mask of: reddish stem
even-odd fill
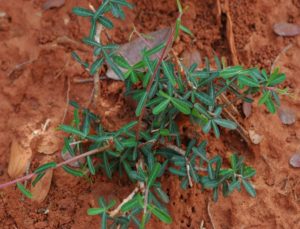
[[[176,29],[172,28],[171,32],[168,38],[166,45],[163,50],[158,62],[152,75],[148,84],[146,88],[146,93],[148,93],[149,92],[154,81],[155,77],[162,62],[166,52],[172,42],[173,39],[173,35],[175,30]],[[143,106],[141,113],[138,120],[136,136],[136,140],[138,141],[140,137],[140,135],[139,133],[141,129],[142,120],[145,114],[145,106]]]
[[[57,166],[50,169],[54,169],[64,166],[62,165],[66,165],[72,162],[77,161],[80,159],[94,154],[105,151],[113,146],[111,145],[113,144],[109,144],[100,148],[95,149],[79,155],[62,162],[56,165]],[[30,179],[34,176],[38,174],[35,173],[31,173],[23,177],[18,178],[12,181],[0,185],[0,189],[16,184],[18,182],[22,182]]]

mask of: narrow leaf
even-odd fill
[[[214,118],[214,122],[223,127],[230,129],[235,129],[237,128],[237,124],[234,122],[229,120],[223,119],[217,119],[219,118],[215,119]]]
[[[147,181],[148,188],[150,188],[152,186],[156,179],[160,171],[161,167],[160,163],[155,163],[151,171]]]
[[[81,177],[85,175],[81,172],[82,171],[76,170],[75,169],[68,167],[70,166],[63,165],[62,168],[68,173],[74,176],[76,176]]]
[[[140,115],[142,110],[145,105],[147,99],[148,93],[145,91],[141,97],[136,109],[136,116],[139,116]]]
[[[22,183],[17,182],[16,184],[18,189],[24,194],[27,198],[32,199],[32,195],[30,191],[25,188],[26,187],[21,184]]]
[[[148,209],[159,219],[163,222],[168,224],[172,223],[172,218],[170,216],[165,210],[157,208],[156,206],[152,205],[148,205]]]
[[[184,114],[188,115],[191,114],[191,109],[189,105],[185,102],[181,100],[176,98],[172,98],[171,101],[174,106],[181,112]]]
[[[168,105],[170,101],[171,100],[167,99],[165,100],[157,105],[158,106],[154,107],[152,111],[154,115],[157,115],[167,108]]]
[[[91,216],[98,215],[106,211],[106,208],[90,208],[87,210],[87,214]]]
[[[37,169],[33,172],[37,174],[45,171],[51,168],[55,168],[56,167],[56,163],[54,162],[51,162],[47,163],[37,168]]]
[[[256,192],[255,190],[251,184],[252,183],[250,183],[244,179],[242,179],[242,183],[246,190],[252,197],[256,197]]]

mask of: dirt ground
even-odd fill
[[[78,42],[88,31],[86,21],[71,14],[72,6],[86,6],[89,1],[68,0],[63,7],[49,10],[42,10],[43,0],[18,0],[10,1],[0,0],[0,69],[0,184],[10,180],[7,171],[11,144],[14,139],[25,143],[35,130],[39,129],[47,119],[51,119],[50,128],[54,129],[63,119],[67,97],[85,105],[89,99],[93,85],[73,83],[76,77],[89,77],[80,66],[72,60],[70,54],[71,50],[79,50],[80,54],[88,58],[90,50]],[[225,157],[230,152],[237,151],[246,158],[247,163],[255,167],[257,174],[253,181],[257,191],[257,198],[251,198],[243,191],[234,193],[228,198],[222,198],[216,203],[211,202],[211,192],[207,191],[202,193],[198,186],[184,191],[180,189],[179,182],[172,176],[163,178],[163,186],[170,196],[171,202],[168,207],[173,219],[173,225],[164,225],[153,219],[147,228],[199,228],[203,220],[205,228],[300,228],[300,170],[289,167],[289,159],[294,152],[300,152],[300,124],[298,120],[291,126],[282,125],[278,116],[267,113],[265,109],[254,104],[251,116],[243,120],[243,124],[247,130],[253,130],[264,138],[259,145],[248,145],[240,141],[240,136],[235,133],[224,134],[219,142],[210,135],[208,152],[212,155],[218,153]],[[275,59],[279,55],[276,65],[287,75],[285,86],[289,86],[294,97],[282,97],[282,104],[295,112],[299,120],[300,108],[300,64],[300,37],[285,38],[275,35],[272,30],[272,25],[277,22],[288,22],[300,24],[300,0],[230,0],[230,10],[238,59],[242,65],[263,67],[269,70]],[[85,211],[91,206],[96,206],[97,198],[101,195],[120,200],[132,191],[125,180],[109,180],[101,174],[97,175],[93,183],[66,174],[59,170],[55,170],[50,191],[44,202],[38,204],[22,199],[21,195],[13,186],[0,191],[0,228],[29,228],[99,228],[99,218],[87,216]],[[183,18],[183,24],[190,28],[196,36],[195,41],[184,35],[174,47],[179,56],[186,47],[198,48],[202,56],[212,57],[213,51],[231,60],[231,54],[227,43],[223,19],[218,17],[216,0],[184,0],[182,5],[189,5],[189,9]],[[149,32],[172,24],[177,15],[176,0],[134,0],[135,9],[127,12],[127,22],[123,24],[116,21],[116,29],[108,32],[114,42],[122,43],[127,41],[134,24],[139,32]],[[130,120],[133,116],[122,94],[124,85],[120,82],[106,80],[101,82],[101,102],[95,110],[100,114],[107,128],[114,129]],[[34,143],[29,146],[33,149],[32,168],[38,166],[42,161],[59,160],[59,152],[62,142],[58,140],[52,148],[53,154],[43,154],[36,152]],[[280,55],[282,49],[292,44],[286,52]],[[62,140],[62,133],[57,132],[58,139]],[[70,120],[70,111],[65,121]]]

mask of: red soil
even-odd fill
[[[87,33],[86,21],[71,14],[72,7],[80,5],[87,6],[87,1],[68,0],[63,7],[45,11],[41,9],[42,1],[34,0],[16,0],[12,1],[0,1],[0,11],[6,12],[6,16],[0,18],[0,163],[0,184],[10,180],[7,169],[12,139],[26,142],[34,130],[38,129],[47,119],[51,119],[51,129],[61,122],[66,105],[66,97],[69,83],[69,97],[85,106],[91,95],[92,84],[77,84],[72,81],[76,77],[88,77],[83,69],[71,59],[70,51],[78,49],[80,54],[88,58],[89,50],[78,41]],[[211,201],[211,193],[207,191],[202,193],[198,186],[186,191],[181,190],[178,180],[171,176],[163,178],[163,186],[170,196],[171,202],[168,206],[174,221],[172,225],[163,225],[155,219],[151,221],[149,228],[199,228],[202,220],[206,228],[238,228],[300,228],[300,175],[299,170],[291,168],[288,163],[291,155],[300,149],[300,140],[299,121],[290,126],[282,125],[277,115],[271,115],[262,108],[254,105],[251,116],[242,122],[247,130],[251,129],[263,136],[263,141],[258,145],[246,145],[240,141],[240,136],[236,134],[224,134],[220,141],[215,140],[213,136],[208,136],[209,142],[208,152],[213,155],[218,153],[225,157],[229,152],[237,151],[246,158],[246,162],[257,169],[257,174],[253,182],[257,190],[257,198],[251,198],[244,191],[235,193],[229,198],[221,198],[216,204]],[[54,172],[50,191],[44,202],[37,204],[21,199],[21,195],[13,186],[0,191],[0,228],[99,228],[99,218],[86,216],[86,209],[96,205],[98,196],[102,195],[119,200],[128,195],[132,189],[125,181],[116,178],[111,181],[100,174],[96,176],[94,183],[65,174],[59,169]],[[300,37],[284,38],[276,36],[272,30],[273,23],[284,21],[300,24],[300,5],[298,0],[230,0],[230,9],[237,52],[239,62],[247,66],[257,66],[269,69],[281,50],[289,44],[294,44],[286,53],[281,55],[276,63],[287,76],[286,86],[290,87],[295,97],[283,97],[282,103],[295,111],[299,118],[300,104],[299,99],[300,77]],[[183,24],[190,28],[196,36],[195,42],[185,34],[173,49],[179,54],[188,47],[192,46],[200,51],[202,56],[212,57],[213,50],[230,60],[231,57],[224,31],[224,24],[218,23],[216,0],[187,0],[182,2],[190,7],[183,19]],[[116,29],[109,32],[114,42],[119,43],[127,42],[133,23],[140,32],[148,32],[172,24],[177,15],[176,0],[157,1],[135,0],[135,7],[133,11],[127,11],[127,23],[117,22]],[[101,81],[101,107],[95,110],[101,115],[107,128],[114,129],[130,120],[133,116],[126,101],[122,95],[123,87],[121,82],[111,81]],[[30,144],[34,153],[31,167],[35,169],[43,160],[59,160],[59,152],[49,155],[37,153],[35,144]],[[16,66],[25,62],[24,65],[16,69]],[[72,114],[67,114],[67,122]],[[61,133],[56,134],[62,139]]]

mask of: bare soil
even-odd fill
[[[74,84],[75,77],[89,77],[82,68],[72,60],[70,54],[71,50],[79,50],[80,54],[88,58],[90,50],[78,42],[88,31],[87,22],[71,14],[72,6],[86,6],[88,1],[68,0],[63,7],[43,11],[42,6],[43,1],[35,0],[20,0],[8,1],[0,0],[0,11],[7,14],[0,18],[0,174],[0,184],[10,180],[7,171],[12,139],[24,141],[48,119],[52,120],[49,127],[54,128],[63,120],[67,97],[85,105],[90,98],[93,84]],[[229,152],[237,151],[246,158],[247,163],[257,168],[257,175],[253,181],[257,190],[257,198],[250,198],[245,191],[233,193],[230,198],[222,198],[216,203],[211,202],[211,191],[202,192],[198,186],[185,191],[181,190],[177,179],[172,176],[163,177],[163,187],[169,193],[171,201],[168,207],[174,220],[173,225],[164,225],[155,220],[151,221],[149,228],[199,228],[203,220],[205,228],[300,228],[300,170],[289,167],[289,159],[293,153],[300,151],[300,125],[299,121],[289,126],[281,124],[278,116],[267,113],[265,109],[254,104],[250,118],[240,118],[245,128],[254,131],[264,138],[259,145],[245,144],[236,132],[225,132],[219,141],[212,136],[207,137],[210,143],[208,150],[210,155],[221,154],[225,159]],[[282,105],[293,109],[299,120],[300,108],[299,96],[300,92],[300,37],[283,38],[275,35],[272,30],[272,25],[277,22],[290,22],[300,24],[300,0],[231,0],[229,5],[238,60],[242,65],[263,67],[269,70],[278,55],[276,63],[287,76],[285,86],[289,86],[294,97],[282,97]],[[0,191],[0,228],[26,228],[99,228],[99,218],[86,216],[86,210],[91,206],[96,206],[98,196],[103,195],[120,201],[131,192],[132,188],[125,180],[116,178],[111,181],[99,173],[92,182],[70,176],[59,170],[54,171],[50,192],[44,202],[37,204],[23,198],[13,186]],[[213,57],[213,50],[220,56],[225,56],[230,61],[232,57],[229,49],[225,30],[224,15],[218,16],[216,0],[184,0],[183,5],[189,5],[189,9],[183,19],[183,24],[192,30],[196,37],[195,41],[184,35],[173,49],[179,55],[189,47],[197,48],[203,56]],[[146,33],[172,24],[177,15],[176,0],[133,0],[136,6],[133,11],[127,10],[127,23],[116,22],[116,29],[107,32],[115,43],[126,43],[134,25],[139,31]],[[101,84],[101,93],[100,102],[97,107],[90,107],[101,116],[106,127],[113,130],[135,117],[123,94],[123,83],[105,79]],[[35,168],[44,160],[60,160],[59,147],[54,154],[42,154],[36,152],[36,143],[32,144],[33,156],[30,168]],[[288,44],[293,44],[285,53],[279,54]],[[194,130],[187,125],[185,129],[188,135]],[[69,122],[71,116],[70,111],[64,121]],[[63,139],[62,133],[56,132],[58,138]],[[59,140],[56,146],[63,145]]]

